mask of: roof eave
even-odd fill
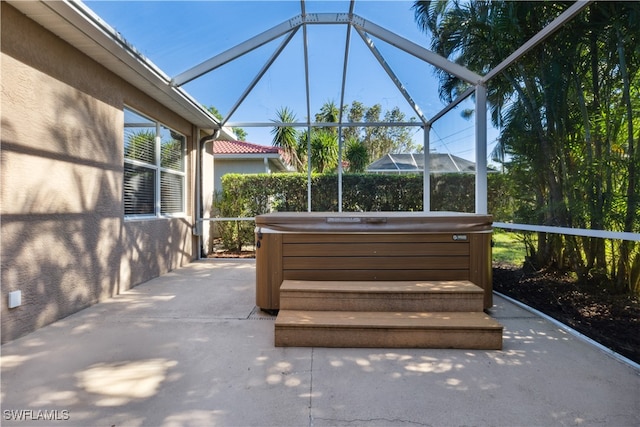
[[[239,160],[254,160],[258,159],[261,160],[265,158],[270,159],[281,159],[280,155],[276,153],[224,153],[218,154],[214,153],[214,159]]]
[[[220,121],[216,118],[185,91],[180,88],[173,87],[169,78],[154,64],[127,42],[124,38],[86,6],[80,2],[66,0],[53,2],[8,0],[10,4],[25,15],[128,82],[159,102],[177,113],[193,124],[203,129],[220,129]],[[230,137],[228,129],[224,134]]]

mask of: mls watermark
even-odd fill
[[[3,410],[3,419],[6,421],[66,421],[70,419],[70,410],[44,410],[22,409],[17,410]]]

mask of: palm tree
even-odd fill
[[[369,154],[365,145],[356,138],[348,138],[345,144],[346,148],[345,153],[345,158],[349,164],[348,168],[349,172],[358,173],[364,172],[369,162]]]
[[[340,113],[339,109],[333,100],[329,100],[324,103],[320,110],[320,112],[315,115],[316,122],[320,122],[337,123],[339,120],[339,113]]]
[[[312,168],[315,172],[322,173],[334,171],[336,169],[338,161],[338,145],[336,135],[330,131],[325,129],[312,129],[311,146],[311,164]]]
[[[337,134],[336,128],[313,128],[311,135],[311,167],[313,171],[322,173],[334,170],[337,166],[338,151]],[[316,113],[315,118],[316,122],[335,123],[339,122],[339,110],[334,101],[326,101],[321,108],[319,113]],[[306,155],[307,137],[308,133],[305,131],[297,135],[298,159],[305,159]],[[305,162],[301,160],[299,170],[304,171]]]
[[[525,123],[529,130],[527,138],[512,139],[516,144],[509,148],[518,151],[528,159],[542,185],[539,211],[543,215],[539,220],[542,224],[569,226],[570,219],[560,177],[564,176],[562,158],[559,154],[567,131],[567,110],[561,107],[567,105],[568,85],[566,81],[572,72],[572,61],[575,57],[576,43],[567,33],[558,33],[553,41],[535,49],[492,81],[488,91],[488,97],[494,121],[500,117],[518,117],[518,122],[503,121],[504,127],[514,126],[520,128]],[[414,4],[415,17],[419,26],[433,34],[432,50],[480,74],[485,74],[536,33],[560,12],[553,6],[531,2],[513,2],[473,0],[468,2],[446,3],[442,1],[419,1]],[[440,94],[443,99],[449,101],[468,86],[455,77],[445,72],[440,72]],[[546,263],[556,257],[551,253],[557,245],[540,235],[539,245],[541,262]],[[524,114],[515,113],[514,109],[521,109]]]
[[[296,169],[298,171],[304,170],[304,166],[298,154],[298,143],[299,133],[294,127],[282,126],[276,126],[270,131],[273,136],[272,145],[281,148],[287,157],[289,161]],[[296,117],[293,111],[286,107],[281,107],[276,113],[276,119],[271,121],[278,123],[292,123],[296,122]]]
[[[633,103],[630,88],[640,86],[640,52],[637,48],[640,8],[639,2],[594,2],[589,8],[542,44],[526,54],[489,82],[488,96],[493,123],[501,125],[500,147],[494,154],[509,153],[511,160],[510,171],[521,189],[529,189],[527,196],[534,204],[520,211],[531,221],[543,224],[630,230],[638,229],[638,213],[640,201],[638,166],[640,160],[634,135],[637,131],[637,116],[633,119]],[[413,8],[418,25],[433,35],[431,48],[436,52],[483,75],[533,36],[567,7],[565,2],[523,2],[472,0],[465,2],[437,1],[415,1]],[[605,256],[604,246],[600,245],[584,262],[580,244],[589,245],[573,237],[549,236],[541,233],[538,237],[537,259],[541,266],[554,262],[560,268],[567,260],[580,275],[593,265],[597,255],[601,267]],[[617,274],[619,283],[627,279],[632,266],[623,264],[634,258],[632,242],[623,242],[619,247]],[[465,86],[460,80],[445,73],[440,73],[440,96],[446,100],[454,98]],[[623,207],[612,202],[617,198],[627,200]],[[620,155],[612,155],[614,144],[618,146]],[[640,254],[635,268],[640,272]]]

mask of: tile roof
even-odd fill
[[[216,140],[214,143],[214,154],[281,154],[281,150],[277,147],[265,146],[242,141],[234,141]]]

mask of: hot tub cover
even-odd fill
[[[264,232],[272,231],[289,232],[324,232],[328,233],[341,232],[407,232],[422,233],[451,232],[455,233],[474,232],[490,232],[492,228],[492,219],[491,215],[449,212],[279,212],[255,216],[256,227]]]

